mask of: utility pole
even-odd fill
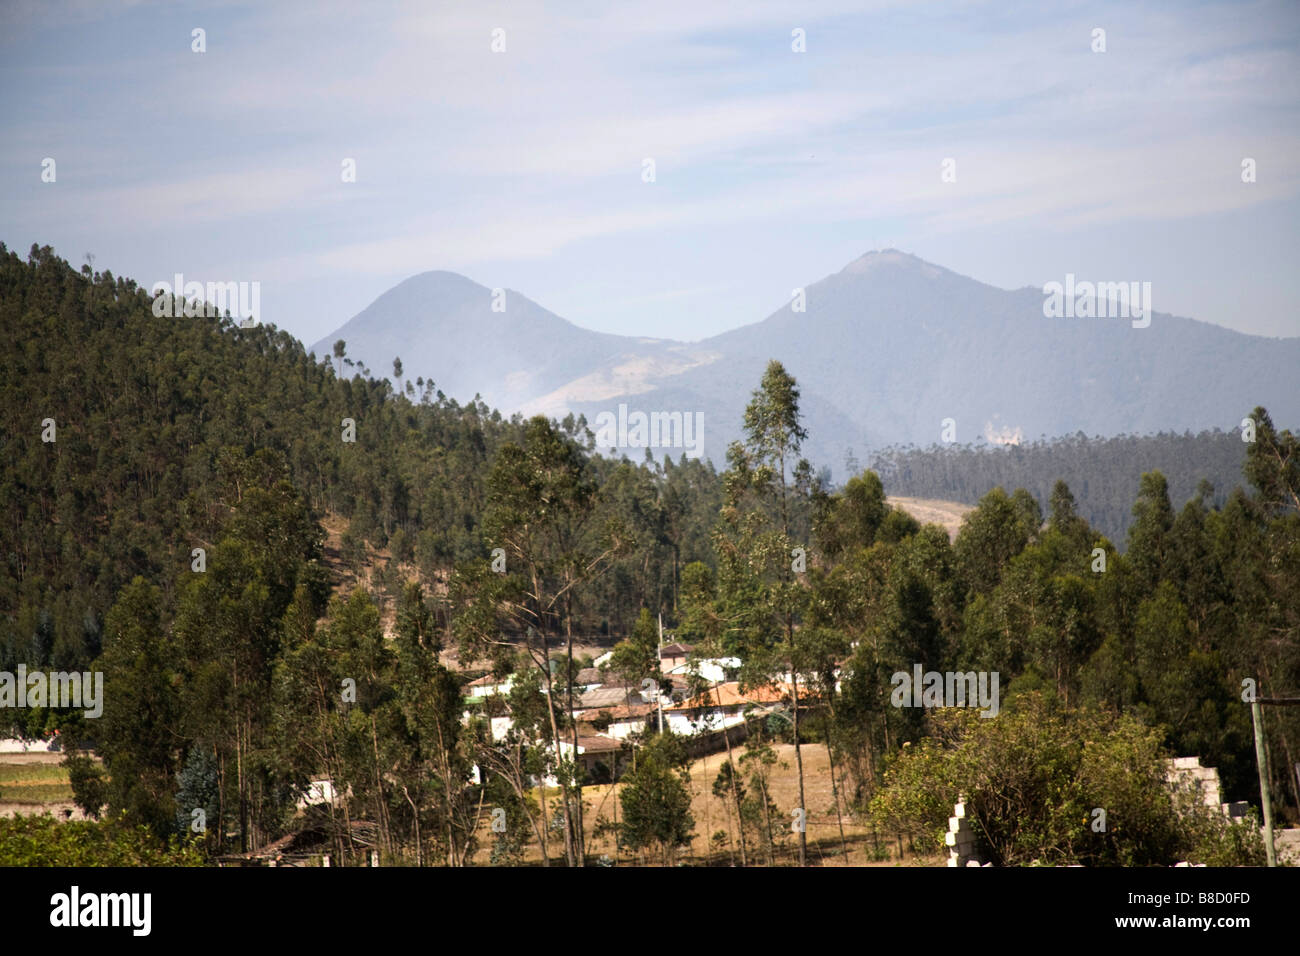
[[[656,657],[656,666],[662,674],[662,643],[663,639],[662,612],[658,613],[658,633]],[[663,718],[662,691],[656,691],[656,698],[658,713],[658,730],[660,735],[664,733]]]
[[[1264,835],[1268,867],[1277,867],[1276,853],[1273,837],[1273,825],[1271,803],[1269,788],[1269,775],[1262,717],[1262,705],[1293,706],[1300,705],[1300,698],[1255,698],[1251,700],[1251,708],[1264,823]]]
[[[1254,738],[1260,784],[1264,822],[1267,863],[1268,867],[1277,867],[1273,837],[1273,831],[1268,769],[1262,723],[1261,702],[1257,699],[1251,702],[1251,710],[1254,729]]]

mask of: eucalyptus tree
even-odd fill
[[[808,591],[801,579],[806,566],[810,534],[812,476],[810,464],[797,456],[806,433],[800,423],[799,388],[779,361],[770,361],[744,415],[745,440],[733,443],[728,451],[728,469],[723,477],[724,501],[715,540],[719,563],[719,595],[731,631],[726,641],[740,648],[746,684],[767,683],[785,673],[790,677],[793,733],[798,773],[800,807],[806,811],[804,777],[799,724],[799,660],[797,630]],[[798,836],[800,866],[806,863],[806,834],[801,827]]]
[[[564,640],[566,673],[572,672],[576,591],[604,571],[627,544],[616,526],[592,527],[600,494],[584,452],[571,432],[538,416],[526,422],[522,445],[511,442],[501,445],[490,471],[483,524],[485,544],[495,559],[461,564],[453,581],[454,627],[466,659],[508,657],[522,635],[524,649],[539,678],[546,699],[550,738],[558,753],[561,732],[554,690],[563,689],[573,761],[558,760],[558,775],[566,779],[562,802],[567,863],[581,866],[584,860],[581,795],[576,764],[578,742],[571,681],[556,682],[549,647],[552,637]]]

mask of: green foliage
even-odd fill
[[[107,778],[101,766],[90,756],[69,752],[62,762],[62,766],[67,769],[74,801],[86,816],[97,819],[109,798]]]
[[[731,448],[723,477],[704,461],[630,463],[596,455],[584,420],[503,419],[479,402],[459,407],[423,378],[403,395],[352,363],[341,340],[320,360],[272,325],[239,330],[228,319],[154,317],[146,291],[106,273],[76,272],[46,248],[33,248],[26,261],[0,248],[0,492],[12,510],[0,529],[0,669],[104,670],[103,719],[47,708],[5,709],[6,732],[96,748],[105,772],[73,755],[67,764],[78,802],[165,838],[196,799],[209,809],[208,849],[257,848],[296,827],[296,803],[309,781],[328,776],[338,796],[308,815],[326,820],[340,861],[351,853],[351,822],[372,821],[389,857],[463,865],[475,850],[483,785],[526,831],[558,826],[570,863],[583,857],[579,773],[553,749],[574,739],[575,642],[597,633],[615,638],[615,672],[656,677],[657,617],[702,655],[739,656],[750,687],[798,670],[800,708],[787,707],[778,732],[828,743],[842,791],[859,810],[873,798],[888,760],[896,776],[929,759],[941,778],[950,741],[932,738],[925,711],[889,706],[890,674],[911,669],[999,671],[1006,705],[1041,693],[1069,714],[1078,706],[1122,714],[1103,729],[1117,753],[989,737],[988,745],[1039,763],[1030,780],[1044,807],[999,845],[1040,844],[1057,857],[1084,852],[1065,839],[1079,807],[1059,779],[1068,765],[1144,821],[1142,851],[1090,849],[1102,859],[1153,859],[1165,838],[1160,808],[1140,804],[1144,776],[1122,779],[1120,757],[1159,745],[1219,767],[1227,799],[1255,798],[1253,744],[1240,681],[1254,679],[1264,695],[1292,695],[1300,684],[1300,447],[1257,407],[1255,443],[1220,434],[1061,440],[1007,449],[886,450],[870,470],[831,490],[802,459],[798,384],[772,361],[745,412],[746,441]],[[768,763],[758,740],[741,762],[745,794],[735,810],[769,861],[783,822],[767,792]],[[461,681],[440,659],[444,641],[516,682],[509,700],[489,700],[464,726]],[[886,504],[884,489],[979,502],[956,540]],[[1250,841],[1212,820],[1195,833],[1176,828],[1172,844],[1212,859],[1241,859]],[[1294,755],[1300,712],[1278,708],[1265,719],[1270,752]],[[1281,814],[1300,805],[1287,758],[1273,760],[1271,787]],[[559,825],[527,792],[549,773],[562,777]],[[342,532],[343,576],[326,568],[322,518]],[[483,723],[508,708],[515,728],[493,741]],[[896,825],[948,810],[919,805],[898,807]],[[524,837],[493,841],[498,861],[516,860]],[[38,440],[44,418],[57,420],[57,442]],[[340,441],[341,419],[356,421],[357,442]],[[489,555],[505,550],[506,574],[495,573]],[[1243,463],[1250,489],[1231,488]]]
[[[252,459],[258,450],[284,462],[286,476],[313,512],[334,511],[382,540],[399,528],[421,539],[420,553],[431,572],[478,551],[477,529],[487,465],[499,444],[520,430],[479,403],[463,407],[427,394],[418,404],[391,394],[387,381],[347,379],[271,324],[240,330],[228,319],[154,317],[148,291],[108,273],[83,276],[46,248],[34,248],[27,262],[0,246],[0,309],[7,333],[0,342],[0,490],[14,512],[0,532],[0,663],[84,668],[97,656],[104,617],[120,591],[137,575],[158,583],[188,572],[192,547],[212,547],[210,533],[245,487],[223,467],[223,456]],[[359,423],[356,445],[340,442],[340,421],[347,416]],[[57,442],[40,442],[40,424],[47,416],[57,422]]]
[[[870,805],[874,822],[886,830],[910,835],[938,851],[954,804],[963,797],[984,858],[999,864],[1169,865],[1180,860],[1213,856],[1222,865],[1244,865],[1258,862],[1257,830],[1239,830],[1215,811],[1198,806],[1167,782],[1168,767],[1160,733],[1134,718],[1093,710],[1055,709],[1040,695],[1022,695],[996,719],[984,719],[968,709],[947,709],[933,714],[934,735],[903,751],[888,769],[883,786]],[[1099,828],[1097,810],[1104,810],[1105,830]]]
[[[819,547],[823,554],[833,559],[847,552],[851,553],[872,545],[891,510],[885,502],[885,492],[876,472],[868,471],[859,476],[850,477],[843,488],[833,496],[820,489],[814,495],[815,509],[814,530]]]
[[[133,825],[147,825],[162,838],[171,832],[174,815],[172,796],[177,757],[174,734],[180,712],[171,664],[175,657],[171,640],[162,625],[161,591],[138,576],[123,592],[106,619],[104,651],[97,665],[105,672],[104,713],[98,722],[96,744],[109,777],[108,802],[112,814],[125,813]]]
[[[193,810],[203,810],[205,824],[207,820],[217,821],[219,817],[219,785],[217,761],[212,753],[206,749],[195,747],[190,752],[178,776],[175,802],[177,831],[183,838],[191,834],[194,821]]]
[[[650,738],[639,751],[636,768],[624,776],[619,795],[623,815],[620,843],[633,851],[657,847],[663,865],[671,865],[676,848],[689,844],[693,836],[694,820],[690,810],[688,762],[681,741],[668,733]]]
[[[770,738],[762,728],[752,726],[740,762],[741,773],[747,774],[748,795],[742,786],[739,815],[742,827],[752,835],[753,844],[760,847],[768,865],[774,865],[776,852],[782,845],[786,834],[782,825],[782,813],[770,795],[771,772],[777,763],[777,756],[770,744]]]
[[[159,840],[147,827],[130,825],[125,819],[117,818],[95,821],[62,822],[47,814],[42,816],[18,816],[0,819],[0,865],[24,867],[50,866],[67,867],[108,867],[131,866],[168,867],[205,865],[205,858],[196,843]]]
[[[997,586],[1006,567],[1029,543],[1039,530],[1041,515],[1035,501],[1022,490],[1009,497],[1001,487],[997,487],[984,496],[976,509],[967,516],[954,544],[957,562],[967,586],[976,593],[987,593]]]
[[[1250,416],[1256,424],[1256,441],[1247,445],[1247,458],[1244,468],[1246,477],[1260,492],[1263,505],[1274,515],[1288,511],[1300,512],[1300,437],[1287,430],[1278,432],[1266,410],[1257,406]]]
[[[615,645],[612,657],[608,663],[608,670],[638,683],[645,678],[657,678],[660,673],[658,651],[658,630],[657,623],[647,608],[642,608],[629,638]]]
[[[1267,865],[1267,857],[1258,816],[1253,809],[1244,817],[1236,821],[1197,805],[1192,799],[1185,799],[1186,815],[1183,821],[1186,848],[1182,855],[1190,863],[1214,867],[1251,866],[1261,867]]]
[[[1195,434],[1126,435],[1106,438],[1077,435],[1028,442],[1007,448],[984,445],[942,445],[929,448],[888,447],[872,457],[871,467],[880,474],[890,494],[957,501],[973,505],[994,488],[1024,488],[1048,509],[1057,482],[1065,482],[1077,497],[1077,513],[1108,539],[1123,542],[1132,519],[1131,511],[1143,473],[1157,468],[1169,478],[1171,495],[1180,502],[1190,496],[1203,479],[1226,492],[1241,478],[1243,460],[1251,446],[1242,443],[1240,432],[1211,430]]]

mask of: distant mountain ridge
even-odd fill
[[[805,289],[804,312],[788,304],[761,321],[694,343],[600,333],[578,327],[512,290],[492,290],[452,272],[428,272],[403,281],[311,349],[324,357],[341,337],[350,355],[382,375],[400,355],[405,378],[432,377],[444,393],[465,402],[477,394],[504,413],[585,414],[589,422],[625,403],[634,411],[704,413],[704,455],[721,465],[728,442],[740,436],[743,410],[769,359],[780,359],[800,384],[809,458],[844,478],[844,461],[887,445],[939,443],[946,418],[956,441],[1002,442],[1083,433],[1100,436],[1234,427],[1256,404],[1266,406],[1281,425],[1300,420],[1300,337],[1272,340],[1154,311],[1148,328],[1134,328],[1127,318],[1046,318],[1041,289],[1000,290],[894,249],[868,253]],[[646,453],[639,446],[619,449],[635,459]],[[657,447],[655,456],[680,452]]]

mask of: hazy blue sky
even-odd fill
[[[867,3],[836,0],[616,3],[6,3],[0,9],[0,240],[23,253],[35,241],[148,285],[182,271],[188,279],[260,281],[264,318],[310,342],[336,328],[396,282],[425,269],[454,269],[485,285],[514,288],[575,323],[602,331],[696,339],[765,317],[805,286],[873,248],[892,246],[994,285],[1012,288],[1065,278],[1152,281],[1154,308],[1264,335],[1300,335],[1300,123],[1300,3]],[[356,158],[357,183],[340,182],[343,158]],[[1242,158],[1256,159],[1257,183],[1241,182]],[[41,182],[43,158],[57,160],[57,182]],[[193,28],[206,30],[206,53],[190,52]],[[956,159],[956,183],[941,183],[941,162]],[[656,160],[656,182],[641,181],[644,158]],[[1105,29],[1106,53],[1091,51],[1095,27]],[[493,29],[505,30],[505,53],[491,52]],[[791,51],[794,29],[806,31],[806,53]]]

